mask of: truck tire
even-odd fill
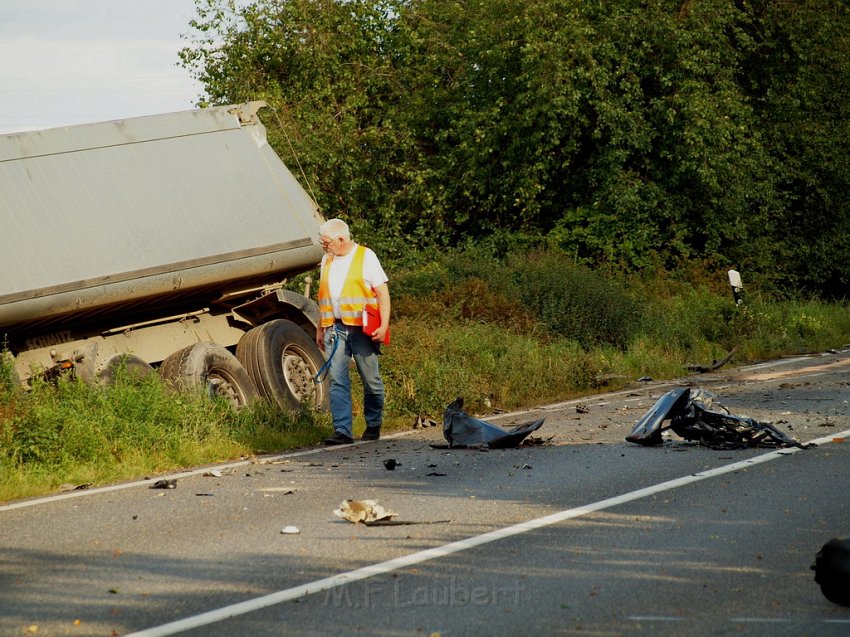
[[[209,342],[203,342],[188,346],[168,356],[160,365],[160,376],[177,391],[190,391],[204,387],[211,397],[221,397],[228,401],[237,410],[250,404],[260,398],[257,388],[245,369],[236,357],[223,347]]]
[[[97,376],[97,382],[102,385],[109,386],[113,386],[121,373],[125,379],[132,382],[141,381],[150,374],[154,372],[153,367],[140,357],[132,354],[119,354],[110,358],[106,364]]]
[[[315,343],[304,330],[290,321],[283,319],[276,319],[255,327],[242,336],[237,346],[236,355],[258,387],[261,395],[284,409],[298,409],[303,403],[310,403],[319,409],[327,410],[329,401],[329,380],[317,384],[313,379],[324,363],[324,356]]]

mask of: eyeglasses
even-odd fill
[[[327,247],[336,240],[336,238],[332,239],[328,239],[320,237],[319,242],[322,247],[325,248]]]

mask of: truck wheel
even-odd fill
[[[160,374],[164,380],[177,390],[190,391],[200,387],[205,388],[211,397],[223,397],[237,410],[259,399],[259,395],[256,386],[238,359],[225,348],[210,342],[204,342],[189,346],[171,354],[161,363]]]
[[[242,336],[237,346],[236,355],[248,371],[262,395],[284,409],[297,409],[305,402],[314,404],[318,409],[327,409],[329,400],[329,382],[315,383],[313,379],[324,363],[324,356],[315,343],[305,331],[290,321],[283,319],[276,319],[255,327]]]
[[[98,373],[97,380],[99,384],[107,386],[114,385],[119,375],[123,374],[123,378],[132,382],[141,381],[153,372],[153,367],[140,357],[135,355],[127,354],[119,354],[110,358],[102,370]]]

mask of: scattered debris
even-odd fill
[[[203,473],[203,476],[208,477],[222,477],[223,474],[221,470],[217,469],[213,469]]]
[[[549,444],[553,440],[555,436],[554,435],[547,438],[542,438],[531,436],[529,436],[523,440],[520,446],[540,446]]]
[[[644,376],[637,379],[638,382],[650,382],[654,379],[648,376]]]
[[[812,445],[803,445],[767,422],[759,422],[751,418],[734,416],[724,407],[718,403],[715,395],[706,390],[681,387],[665,393],[645,415],[635,423],[631,433],[626,437],[627,441],[648,446],[662,444],[662,432],[669,428],[686,440],[698,442],[713,449],[729,449],[753,447],[791,447],[806,448]],[[670,420],[670,426],[662,426],[665,420]]]
[[[582,414],[586,414],[590,411],[587,405],[583,403],[580,403],[575,406],[576,413]]]
[[[64,483],[59,486],[59,492],[67,492],[79,490],[85,490],[89,488],[93,483],[86,483],[77,485],[69,483]]]
[[[433,420],[429,418],[425,413],[421,413],[416,416],[413,425],[413,429],[417,429],[437,426],[437,423]]]
[[[333,511],[334,515],[342,519],[358,524],[362,524],[366,526],[384,526],[426,524],[439,524],[452,522],[449,520],[423,521],[405,521],[392,519],[399,514],[385,509],[372,500],[355,500],[347,499],[342,502],[339,509]]]
[[[443,477],[444,477],[448,474],[437,472],[430,472],[426,474],[426,476]]]
[[[158,480],[148,488],[155,489],[176,489],[176,479],[171,479],[169,480]]]
[[[545,419],[541,419],[519,425],[510,430],[505,430],[488,422],[471,417],[463,411],[463,398],[459,397],[447,406],[444,415],[443,433],[450,447],[465,447],[477,445],[485,445],[491,448],[506,448],[517,447],[527,436],[541,427]]]
[[[284,526],[281,530],[281,534],[299,534],[300,530],[296,526],[290,525],[286,525],[288,526]]]
[[[397,513],[385,509],[373,500],[356,500],[346,499],[340,504],[340,508],[333,511],[336,516],[354,523],[367,523],[383,520],[390,519],[397,516]]]
[[[831,602],[845,606],[850,606],[850,539],[832,538],[816,554],[815,561],[810,568],[815,571],[815,581],[820,587],[822,593]]]
[[[687,367],[688,371],[703,373],[714,371],[718,369],[730,361],[737,352],[740,347],[736,345],[724,358],[718,361],[716,359],[712,361],[711,365],[706,366],[698,365],[688,365]]]
[[[387,470],[394,470],[397,466],[401,466],[401,463],[398,462],[394,459],[386,459],[388,460],[384,460],[383,464]]]
[[[203,497],[214,497],[214,493],[208,492],[199,492],[201,493],[196,493],[196,496]]]

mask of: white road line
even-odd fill
[[[24,508],[72,498],[120,490],[153,484],[154,480],[146,479],[130,482],[89,489],[66,492],[57,495],[22,501],[0,506],[0,512],[13,509]],[[166,475],[157,475],[155,480],[166,479],[176,479],[200,475],[214,468],[224,470],[240,467],[252,464],[250,460],[231,463]],[[319,452],[323,449],[313,449],[264,458],[266,462],[278,459],[295,457]]]
[[[0,506],[0,512],[35,506],[68,499],[144,486],[149,486],[153,483],[151,479],[146,479],[94,488],[70,491],[54,495],[29,499]],[[155,480],[169,480],[201,475],[213,468],[225,470],[247,466],[256,461],[245,460],[166,475],[157,475]],[[588,398],[579,398],[538,408],[506,413],[501,413],[488,416],[487,420],[493,421],[525,414],[543,412],[562,408],[569,405],[585,402]],[[336,450],[357,444],[373,444],[370,442],[357,441],[351,445],[338,446],[332,448],[322,447],[293,452],[288,452],[262,458],[262,463],[269,463],[275,461]],[[387,435],[382,435],[381,440],[384,441],[413,434],[416,431],[402,431]],[[618,392],[612,392],[609,396],[616,397],[627,394],[635,390],[622,390]],[[667,383],[656,387],[676,386],[676,383]]]
[[[265,456],[259,461],[247,460],[209,466],[194,470],[165,475],[157,475],[155,479],[147,479],[95,488],[71,491],[51,496],[41,497],[0,506],[0,512],[10,510],[29,507],[67,499],[132,488],[152,485],[155,481],[177,479],[201,475],[213,469],[225,470],[247,466],[253,464],[267,464],[282,460],[320,453],[331,450],[328,446],[269,456]],[[387,440],[407,435],[412,432],[405,431],[384,436],[382,434],[381,440]],[[353,446],[357,444],[373,444],[369,442],[358,441],[352,444],[333,447],[333,449],[338,449]]]
[[[729,619],[730,622],[737,623],[791,623],[793,620],[786,618],[758,618],[734,617]]]
[[[749,371],[761,369],[769,367],[791,364],[812,359],[815,355],[808,356],[804,356],[766,362],[737,368],[741,371]]]
[[[679,617],[657,616],[629,616],[625,619],[632,621],[664,621],[675,622],[684,621],[688,618]]]
[[[163,637],[215,623],[281,603],[394,571],[524,533],[556,524],[710,478],[743,469],[802,451],[799,447],[771,452],[710,470],[685,476],[586,505],[567,510],[447,544],[339,574],[273,593],[130,634],[124,637]],[[850,436],[850,430],[810,441],[817,445],[829,443],[836,437]]]

